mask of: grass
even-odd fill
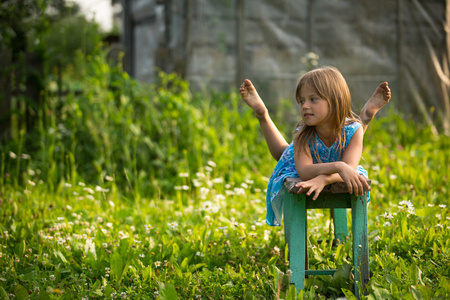
[[[265,187],[275,163],[270,157],[254,116],[240,103],[236,94],[192,95],[186,83],[173,75],[161,74],[158,83],[150,87],[143,87],[105,64],[101,58],[95,57],[86,64],[85,93],[78,98],[68,96],[61,105],[48,96],[34,132],[21,131],[17,138],[1,148],[0,183],[0,298],[5,299],[292,299],[321,299],[345,296],[352,298],[352,280],[348,266],[351,262],[351,243],[334,247],[326,243],[318,244],[316,240],[329,238],[331,226],[328,211],[308,212],[310,269],[341,269],[340,276],[318,276],[307,279],[306,288],[297,295],[295,288],[289,286],[289,267],[282,229],[265,226]],[[368,171],[373,183],[369,213],[370,273],[367,299],[446,299],[450,297],[450,240],[449,187],[450,143],[447,136],[432,134],[430,129],[403,120],[398,114],[390,113],[388,117],[374,120],[366,133],[363,165]],[[289,138],[292,124],[281,124]]]

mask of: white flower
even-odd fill
[[[221,194],[217,194],[215,197],[216,200],[219,201],[224,200],[227,198],[225,196]]]
[[[189,173],[179,173],[178,176],[184,178],[185,178],[189,177]]]
[[[443,225],[442,225],[438,223],[435,227],[439,228],[443,228]]]
[[[139,257],[144,258],[145,256],[145,254],[139,254]]]
[[[161,262],[159,261],[158,261],[154,262],[154,263],[157,268],[161,266]]]
[[[109,192],[109,189],[105,189],[99,186],[96,186],[95,189],[95,191],[100,192],[106,192],[104,193]]]
[[[389,227],[392,226],[390,222],[386,222],[382,225],[385,227]]]
[[[381,239],[378,235],[374,237],[373,240],[375,242],[382,240]]]
[[[9,154],[9,155],[12,159],[16,159],[17,157],[18,156],[14,153],[10,151]]]
[[[82,189],[84,190],[82,191],[85,191],[91,194],[94,194],[94,192],[91,188],[87,187],[86,187]]]
[[[403,206],[404,205],[409,208],[413,208],[414,207],[411,201],[409,200],[404,200],[400,202],[399,205],[399,206]]]
[[[110,199],[108,202],[111,207],[114,207],[115,206],[114,201],[113,203]]]
[[[81,186],[85,186],[85,183],[81,182],[78,182],[78,185]]]
[[[214,168],[215,166],[216,168],[216,163],[213,161],[209,160],[207,163],[208,165]]]
[[[442,208],[446,208],[446,205],[444,204],[440,204],[439,207]]]
[[[110,176],[106,175],[105,178],[105,180],[110,181],[114,181],[114,178]]]
[[[167,225],[174,229],[177,227],[178,227],[178,223],[176,222],[170,222],[172,223],[167,223]]]
[[[386,219],[393,219],[394,218],[392,214],[393,213],[389,213],[389,215],[386,211],[383,215],[380,215]]]
[[[198,251],[197,253],[196,251],[196,256],[204,257],[203,256],[205,255],[203,254],[202,253]]]
[[[223,183],[224,181],[224,179],[222,178],[214,178],[213,180],[212,178],[212,183],[219,184],[219,183]]]

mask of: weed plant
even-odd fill
[[[19,138],[1,147],[0,184],[0,299],[297,299],[354,298],[350,270],[352,251],[350,242],[334,247],[326,242],[319,244],[317,240],[329,238],[333,233],[328,211],[308,211],[310,269],[341,269],[335,276],[314,276],[307,279],[305,291],[297,291],[289,283],[289,266],[282,228],[265,226],[265,187],[275,163],[267,150],[257,121],[234,93],[192,93],[187,83],[175,75],[160,73],[157,82],[149,86],[136,83],[118,68],[112,68],[99,56],[79,57],[81,67],[77,72],[84,72],[82,96],[69,95],[61,100],[44,94],[46,104],[40,113],[38,125],[34,132],[21,132]],[[450,142],[447,136],[432,134],[431,129],[406,121],[397,113],[391,112],[388,117],[375,119],[366,134],[362,164],[368,171],[373,184],[369,210],[370,280],[367,286],[369,294],[359,296],[371,299],[448,299],[450,295],[450,243],[449,184]],[[281,124],[289,141],[292,124]]]

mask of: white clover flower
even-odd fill
[[[31,159],[31,156],[28,154],[23,153],[22,155],[21,153],[21,159],[27,160]]]
[[[288,269],[286,272],[286,275],[291,276],[293,274],[292,270]]]
[[[276,254],[280,254],[280,248],[276,246],[273,248]]]
[[[28,169],[28,173],[30,176],[34,176],[36,174],[34,170],[30,169]]]
[[[9,154],[9,155],[12,159],[16,159],[17,157],[18,156],[14,153],[10,151]]]
[[[106,243],[102,243],[102,247],[106,249],[108,246],[108,244]]]

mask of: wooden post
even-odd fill
[[[237,15],[236,24],[236,74],[235,83],[236,87],[240,86],[240,85],[245,78],[243,78],[245,75],[245,15],[245,4],[244,0],[236,0],[236,17]]]

